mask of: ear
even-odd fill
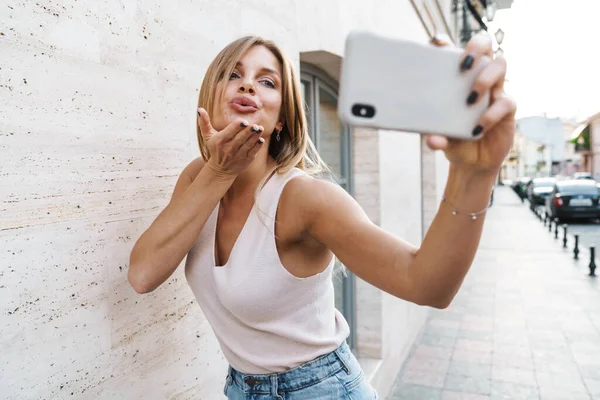
[[[281,131],[283,129],[284,123],[280,121],[280,123],[279,121],[276,125],[276,129],[277,131]]]

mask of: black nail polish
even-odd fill
[[[253,127],[251,127],[251,132],[257,132],[257,130]]]
[[[467,104],[471,105],[475,103],[476,102],[478,97],[478,93],[476,91],[472,91],[468,97],[467,100]]]
[[[482,125],[477,125],[474,129],[472,133],[472,136],[478,136],[483,130],[484,129]]]
[[[241,122],[240,125],[242,127],[247,127],[248,124],[245,122]]]
[[[255,132],[258,134],[262,133],[263,132],[262,129],[259,129]]]
[[[461,69],[464,70],[469,70],[473,65],[474,61],[474,57],[470,55],[468,55],[464,60],[462,64],[461,65]]]

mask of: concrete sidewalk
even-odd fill
[[[520,399],[563,400],[600,399],[600,280],[588,276],[588,259],[572,260],[572,243],[563,251],[561,239],[556,239],[508,187],[497,187],[494,204],[489,211],[479,252],[460,292],[447,310],[432,310],[430,318],[398,377],[389,400]]]

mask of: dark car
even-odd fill
[[[565,180],[556,183],[551,193],[547,196],[545,208],[551,218],[558,218],[560,221],[570,219],[595,219],[600,218],[599,193],[598,187],[595,181],[589,180]]]
[[[527,188],[527,196],[530,203],[532,209],[538,205],[544,205],[546,197],[551,193],[558,179],[550,177],[546,178],[536,178],[532,180],[530,184]]]
[[[531,181],[531,178],[527,177],[520,177],[516,179],[515,179],[512,184],[512,188],[515,192],[521,199],[522,203],[524,200],[527,196],[526,190],[527,186]]]

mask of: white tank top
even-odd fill
[[[286,173],[273,175],[267,182],[259,195],[258,203],[253,208],[232,249],[228,262],[223,267],[217,267],[215,261],[215,236],[219,206],[215,207],[195,243],[188,254],[185,267],[186,278],[205,316],[211,325],[226,359],[233,368],[245,374],[265,374],[281,372],[312,360],[335,349],[348,337],[349,327],[343,316],[334,306],[334,290],[332,275],[335,257],[323,272],[306,278],[298,278],[287,271],[280,261],[274,236],[275,220],[279,200],[285,185],[293,178],[305,173],[295,168]]]

